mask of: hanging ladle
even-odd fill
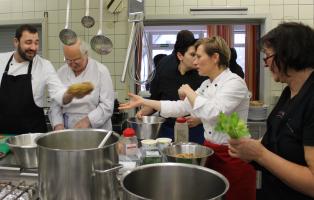
[[[109,131],[98,146],[98,148],[102,148],[110,137],[112,135],[113,131]]]
[[[86,10],[85,15],[81,20],[82,25],[86,28],[90,28],[94,26],[95,22],[94,18],[90,16],[89,15],[89,0],[86,0]]]
[[[75,43],[77,39],[77,36],[75,32],[68,28],[69,22],[69,16],[71,0],[67,0],[67,4],[66,19],[66,24],[64,29],[59,33],[59,37],[62,43],[66,45],[71,45]]]
[[[94,36],[91,40],[91,48],[96,52],[101,55],[105,55],[109,54],[112,50],[113,45],[111,40],[107,37],[102,34],[102,29],[103,11],[103,0],[100,0],[100,4],[99,6],[100,10],[99,19],[99,29],[97,35]]]

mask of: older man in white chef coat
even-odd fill
[[[88,56],[88,51],[89,47],[87,43],[79,39],[76,43],[70,46],[65,46],[63,47],[66,64],[61,67],[58,71],[58,75],[63,83],[67,86],[81,82],[90,81],[94,86],[92,93],[80,99],[74,99],[70,104],[61,107],[60,105],[53,101],[51,107],[50,117],[54,130],[60,130],[66,128],[100,128],[108,130],[112,130],[111,118],[114,106],[114,94],[112,81],[107,67]]]

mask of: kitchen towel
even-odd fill
[[[6,156],[6,155],[10,150],[9,146],[6,143],[7,139],[11,136],[3,135],[5,134],[0,134],[0,158],[2,158]]]

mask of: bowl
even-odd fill
[[[170,138],[157,138],[156,141],[157,141],[157,145],[158,149],[162,151],[162,150],[170,145],[171,145],[172,139]]]
[[[164,118],[156,116],[145,116],[141,119],[139,119],[135,117],[128,118],[127,121],[129,127],[133,128],[136,132],[137,138],[141,140],[144,139],[155,139],[158,137],[160,128],[162,124],[165,120]]]
[[[157,141],[152,139],[143,139],[145,140],[141,140],[141,145],[143,149],[156,149],[157,147]]]
[[[163,149],[163,153],[165,156],[168,162],[172,162],[185,163],[203,166],[205,166],[207,158],[213,154],[214,152],[211,148],[194,143],[175,143]]]
[[[157,164],[151,164],[140,166],[124,174],[123,175],[120,182],[122,187],[124,199],[141,200],[146,200],[150,199],[159,200],[201,200],[209,199],[222,200],[229,187],[229,182],[223,175],[213,170],[200,166],[178,163],[159,163]]]
[[[7,141],[7,143],[14,155],[17,164],[23,168],[37,168],[38,166],[37,149],[37,145],[35,141],[36,138],[43,135],[43,133],[30,133],[28,134],[23,134],[15,136],[10,137]]]

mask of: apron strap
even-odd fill
[[[7,63],[6,66],[4,73],[8,74],[9,66],[13,58],[13,55],[15,54],[12,54]]]
[[[13,58],[14,54],[12,54],[7,63],[6,66],[4,73],[7,74],[8,74],[10,64]],[[33,61],[32,59],[30,62],[29,60],[28,70],[27,74],[31,74],[32,67]]]

